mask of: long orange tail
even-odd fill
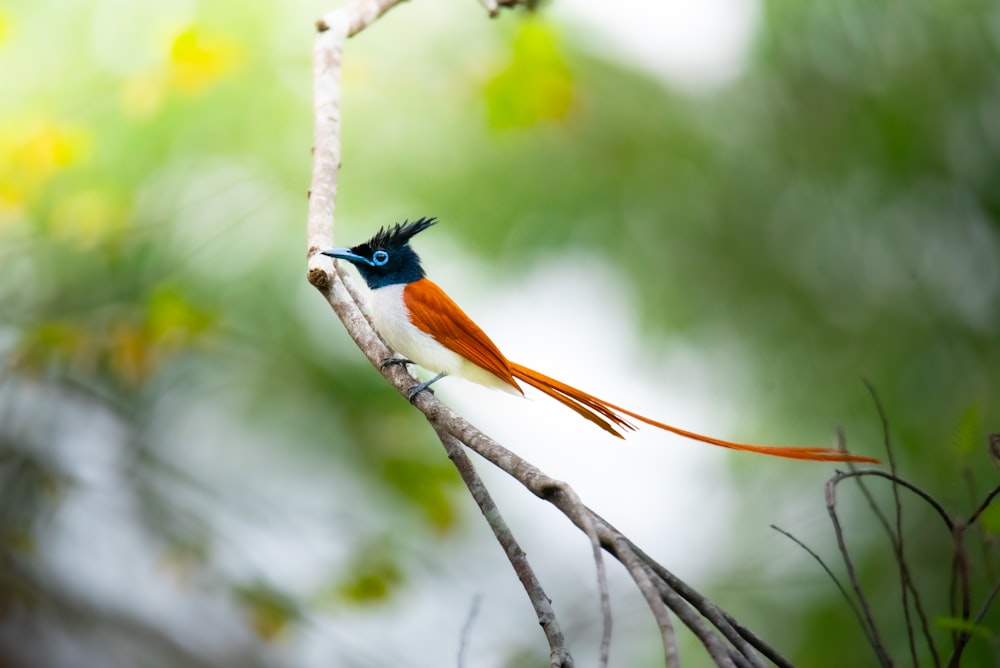
[[[620,438],[625,438],[620,430],[633,430],[637,428],[625,416],[686,438],[727,448],[779,457],[802,460],[840,462],[857,462],[880,463],[877,459],[848,453],[844,451],[830,448],[764,446],[736,443],[699,434],[656,421],[598,398],[511,361],[509,365],[513,376],[550,396],[610,433]]]

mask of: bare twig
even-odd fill
[[[962,595],[962,610],[960,619],[968,622],[971,611],[971,594],[969,590],[969,575],[968,560],[963,547],[962,534],[966,528],[974,526],[981,515],[991,504],[1000,492],[1000,486],[990,492],[965,523],[956,523],[956,527],[952,533],[956,551],[954,556],[955,564],[952,581],[954,589],[954,580],[959,579]],[[958,666],[963,652],[972,634],[971,629],[963,628],[953,634],[953,651],[948,661],[948,667]],[[985,600],[974,621],[975,626],[979,624],[987,613],[990,606],[1000,590],[1000,580],[994,584],[990,593]]]
[[[1000,485],[991,491],[984,499],[980,505],[970,516],[965,523],[968,527],[974,525],[978,520],[981,514],[991,505],[993,501],[1000,493]]]
[[[628,541],[630,547],[658,577],[662,594],[670,609],[701,639],[708,638],[709,625],[714,626],[733,647],[753,665],[763,665],[754,650],[762,654],[780,668],[792,668],[792,664],[774,649],[749,630],[741,625],[730,615],[716,606],[713,602],[695,590],[644,552],[632,542]],[[674,601],[673,596],[682,602],[686,602],[703,617],[688,613],[681,604]]]
[[[626,542],[621,538],[617,538],[615,542],[616,552],[620,557],[623,564],[628,570],[637,584],[640,591],[646,600],[660,628],[665,657],[666,668],[680,668],[675,632],[667,608],[643,563]]]
[[[460,634],[460,641],[457,662],[457,668],[464,668],[465,664],[464,660],[467,647],[473,624],[478,614],[482,598],[482,594],[476,594],[473,598],[470,609]]]
[[[905,556],[902,522],[902,507],[898,485],[891,485],[895,515],[895,531],[890,525],[861,477],[857,477],[856,481],[870,508],[876,516],[889,538],[899,571],[901,604],[904,617],[912,665],[917,668],[919,663],[910,611],[909,597],[912,593],[914,607],[920,620],[922,631],[936,668],[940,668],[940,660],[919,593],[912,580],[908,563]],[[873,401],[882,426],[884,445],[892,474],[897,475],[897,467],[888,418],[880,398],[873,384],[868,379],[862,379]],[[855,469],[851,464],[851,471]]]
[[[866,598],[862,590],[855,571],[853,562],[848,551],[843,531],[836,510],[836,491],[837,477],[827,482],[825,492],[827,510],[834,528],[837,542],[856,598],[863,614],[863,618],[869,629],[869,636],[872,646],[881,665],[891,667],[892,663],[886,652]],[[839,433],[839,440],[843,440],[842,433]]]
[[[809,554],[823,569],[834,583],[850,607],[870,644],[874,644],[874,640],[871,636],[871,630],[865,619],[854,600],[840,581],[821,557],[813,550],[792,534],[775,525],[769,525],[775,530],[787,537]]]
[[[912,492],[923,500],[934,509],[950,533],[954,530],[954,522],[940,503],[924,490],[906,480],[888,472],[877,469],[864,469],[846,472],[838,472],[827,484],[837,485],[844,480],[859,477],[866,477],[870,476],[884,478]]]
[[[535,610],[539,623],[550,645],[550,665],[554,668],[573,668],[574,662],[566,646],[564,638],[550,602],[525,555],[496,506],[492,498],[459,441],[451,434],[439,432],[439,436],[448,454],[501,545]]]
[[[612,618],[606,565],[603,556],[601,542],[597,532],[594,520],[573,489],[563,481],[554,481],[552,485],[558,487],[561,494],[568,499],[582,520],[582,528],[591,542],[592,552],[595,563],[602,615],[602,629],[599,667],[606,668],[610,658],[610,646],[612,634]]]

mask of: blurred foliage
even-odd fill
[[[250,622],[257,633],[266,640],[274,640],[294,622],[299,616],[298,605],[296,601],[287,595],[274,589],[265,583],[250,583],[236,588],[236,594],[247,612]]]
[[[0,9],[0,613],[39,643],[55,631],[94,639],[110,665],[232,665],[263,664],[256,641],[287,637],[314,595],[348,607],[389,601],[410,582],[406,534],[444,535],[458,527],[467,504],[450,464],[420,419],[369,369],[303,279],[302,244],[310,147],[310,20],[328,8],[311,3],[32,3],[21,0]],[[427,213],[482,265],[483,275],[517,272],[567,249],[601,254],[631,282],[653,351],[675,341],[697,342],[707,358],[743,359],[728,381],[749,399],[743,427],[778,440],[815,440],[817,425],[844,423],[852,449],[873,454],[881,441],[878,419],[857,379],[868,376],[881,394],[905,472],[964,516],[998,478],[985,453],[986,434],[1000,426],[1000,10],[990,0],[802,3],[767,0],[750,64],[736,82],[711,94],[685,96],[646,74],[607,61],[581,36],[539,15],[487,22],[475,3],[407,3],[351,45],[345,71],[344,159],[337,230],[344,240],[364,238],[379,224]],[[72,569],[58,559],[58,522],[94,486],[134,509],[141,535],[177,579],[238,606],[257,638],[232,636],[220,653],[178,647],[165,627],[75,589]],[[229,534],[208,519],[249,494],[242,467],[260,450],[275,450],[352,484],[344,551],[323,582],[302,593],[264,573],[222,565]],[[805,666],[864,665],[871,656],[832,587],[783,602],[749,595],[740,616]],[[926,516],[908,509],[907,544],[941,637],[958,622],[947,614],[948,538],[923,529]],[[906,656],[889,549],[870,540],[858,546],[859,572],[883,616],[893,655]],[[974,600],[982,600],[997,544],[996,508],[984,514]],[[968,665],[997,665],[997,637],[976,633]],[[37,656],[0,634],[0,664],[29,665]],[[105,537],[111,518],[80,531]],[[215,471],[229,471],[238,481],[222,486]],[[104,456],[110,475],[91,477]],[[983,628],[999,627],[994,609]],[[733,579],[751,577],[733,563]]]
[[[566,117],[572,105],[572,79],[569,67],[563,56],[554,32],[550,27],[537,21],[526,21],[519,28],[512,41],[512,56],[509,65],[486,84],[485,95],[489,123],[498,128],[531,126],[546,120],[560,121]]]
[[[386,599],[403,581],[403,573],[399,564],[393,562],[394,555],[398,554],[387,541],[383,540],[368,546],[355,557],[355,563],[346,570],[347,578],[336,587],[335,592],[338,599],[356,603],[373,603]]]

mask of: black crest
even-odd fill
[[[365,244],[370,250],[397,248],[407,244],[412,237],[437,223],[437,219],[433,217],[422,217],[412,222],[406,221],[387,227],[383,227],[369,240]]]

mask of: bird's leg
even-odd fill
[[[414,362],[403,357],[390,356],[382,360],[379,366],[380,370],[383,370],[388,367],[393,366],[399,366],[403,365],[414,364]]]
[[[441,372],[429,380],[414,386],[408,390],[407,395],[408,400],[412,403],[414,402],[416,396],[423,390],[430,390],[433,395],[433,390],[428,389],[431,385],[447,375],[445,372]]]

